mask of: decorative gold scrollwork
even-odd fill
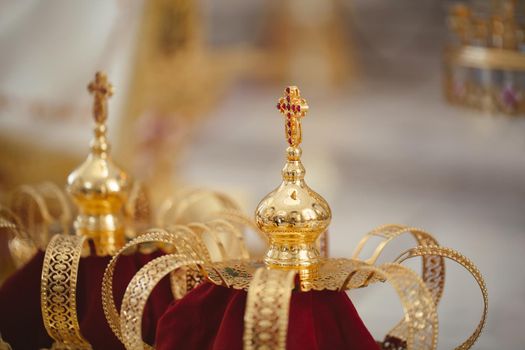
[[[289,271],[269,269],[262,267],[256,270],[249,287],[244,318],[244,349],[249,350],[268,349],[285,350],[288,327],[289,315],[289,308],[292,290],[294,286],[294,281],[295,271]]]

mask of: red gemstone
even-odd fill
[[[290,110],[290,106],[288,103],[286,106],[287,111],[288,110]]]
[[[287,123],[288,128],[291,128],[291,123],[289,120]]]
[[[291,117],[291,113],[287,113],[287,117],[290,118]]]
[[[281,108],[281,106],[278,102],[277,107],[277,109],[280,110]]]
[[[300,112],[301,110],[301,108],[299,104],[297,107],[297,112]]]
[[[290,93],[290,89],[288,86],[286,89],[286,93]]]
[[[289,104],[291,100],[289,95],[288,97],[287,95],[286,99]]]
[[[286,105],[283,103],[281,106],[282,110],[286,109]]]

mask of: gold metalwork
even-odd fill
[[[42,271],[41,286],[41,306],[44,325],[48,333],[54,340],[53,349],[91,349],[91,346],[81,333],[77,315],[76,302],[76,294],[78,267],[83,246],[87,238],[83,236],[55,235],[51,240],[46,250]]]
[[[109,145],[106,138],[107,100],[113,93],[113,88],[104,73],[96,72],[95,80],[88,85],[88,91],[94,95],[93,113],[96,124],[94,138],[91,145],[91,151],[84,163],[71,173],[68,178],[68,190],[79,208],[79,213],[75,221],[75,227],[77,234],[86,236],[94,241],[96,254],[101,256],[114,254],[125,244],[122,210],[127,198],[130,185],[130,180],[127,174],[114,163],[109,154]]]
[[[387,335],[381,346],[385,349],[433,350],[437,349],[438,323],[436,309],[443,293],[445,278],[445,258],[451,259],[462,265],[474,276],[482,292],[484,304],[483,316],[476,330],[458,349],[469,349],[479,336],[486,320],[488,298],[484,281],[476,267],[466,258],[451,249],[439,247],[435,238],[423,230],[401,225],[383,225],[368,233],[357,246],[352,259],[321,258],[315,247],[316,240],[328,227],[331,217],[330,208],[324,199],[307,187],[303,180],[305,171],[300,160],[300,123],[296,114],[296,125],[290,127],[292,137],[287,151],[288,159],[282,173],[283,183],[263,199],[256,209],[255,224],[268,238],[270,247],[263,261],[250,260],[237,224],[252,226],[243,216],[228,209],[216,212],[220,219],[209,222],[191,223],[186,226],[176,226],[172,232],[152,231],[140,236],[123,248],[119,254],[133,246],[147,242],[161,243],[166,251],[174,254],[156,259],[139,271],[128,287],[119,316],[113,300],[111,280],[118,255],[110,262],[104,277],[102,294],[105,314],[112,329],[129,349],[151,348],[141,338],[141,320],[144,306],[152,289],[165,276],[170,274],[173,293],[178,299],[203,280],[229,288],[248,291],[248,296],[244,320],[244,349],[285,349],[289,306],[295,275],[299,275],[297,292],[330,290],[342,291],[365,287],[372,283],[389,282],[398,293],[404,312],[404,317]],[[388,244],[405,233],[413,236],[417,243],[416,247],[409,250],[392,263],[374,266]],[[296,86],[287,89],[287,96],[279,101],[279,108],[298,112],[304,109],[281,104],[305,105]],[[401,265],[405,259],[421,256],[423,264],[422,276]],[[360,259],[362,250],[372,237],[382,238],[368,259]],[[238,254],[231,254],[227,237],[232,237],[241,246]]]
[[[245,350],[257,350],[266,349],[285,350],[288,327],[289,315],[289,308],[292,290],[294,287],[294,281],[295,271],[285,271],[265,268],[261,267],[256,270],[248,290],[245,314],[244,315],[244,333],[243,337]]]
[[[399,256],[396,260],[397,263],[401,263],[410,258],[420,256],[437,256],[449,259],[455,261],[467,270],[474,278],[479,286],[481,291],[484,305],[481,319],[472,335],[470,335],[468,339],[455,349],[458,350],[470,349],[475,343],[481,334],[485,324],[488,311],[488,294],[484,280],[477,267],[467,258],[460,253],[452,249],[435,246],[420,246],[411,249]],[[396,331],[397,327],[393,329]]]
[[[136,273],[125,292],[122,303],[122,310],[120,314],[120,321],[123,345],[129,350],[153,349],[149,345],[143,342],[141,334],[142,332],[142,315],[149,295],[160,280],[171,272],[182,267],[199,265],[205,263],[201,260],[192,259],[184,255],[174,254],[170,254],[154,259],[147,264]]]
[[[186,226],[191,229],[200,236],[203,241],[205,242],[213,261],[222,261],[232,259],[249,259],[249,253],[245,243],[243,234],[238,228],[226,220],[224,219],[218,219],[203,223],[191,223]],[[235,250],[236,254],[232,255],[230,251],[234,248],[239,248]]]
[[[341,291],[348,289],[361,288],[373,283],[381,281],[380,276],[375,276],[369,272],[361,272],[359,268],[369,265],[361,260],[339,258],[337,259],[321,259],[316,269],[308,269],[310,275],[305,278],[301,278],[300,285],[300,289],[304,292],[312,290],[320,291],[325,290]],[[253,280],[255,271],[259,268],[264,267],[264,263],[260,261],[230,261],[220,262],[204,266],[208,280],[216,284],[235,289],[244,290],[248,290],[251,282]],[[304,273],[304,270],[298,270],[299,274]],[[353,277],[351,280],[347,277],[350,275]]]
[[[411,270],[398,264],[385,264],[378,267],[372,266],[363,266],[359,270],[371,272],[374,275],[378,275],[393,286],[397,293],[401,301],[405,315],[402,324],[405,327],[398,333],[390,333],[389,335],[394,336],[406,342],[406,350],[433,350],[437,349],[438,322],[435,303],[431,294],[419,276]],[[350,284],[355,273],[349,279]]]
[[[300,93],[297,87],[292,86],[285,89],[286,97],[280,100],[280,109],[282,113],[285,108],[288,119],[286,129],[289,146],[287,150],[287,161],[282,172],[283,181],[279,187],[264,198],[258,205],[255,215],[255,221],[260,230],[268,236],[270,246],[265,257],[265,262],[269,267],[292,268],[310,268],[319,263],[320,254],[315,244],[320,234],[326,230],[331,220],[331,211],[327,202],[318,194],[308,187],[304,180],[305,170],[300,159],[302,151],[299,146],[301,141],[301,127],[299,118],[305,115],[307,108],[306,102],[300,97]],[[286,107],[281,105],[286,102]]]
[[[302,131],[300,119],[305,116],[309,108],[305,99],[301,98],[299,89],[295,86],[290,86],[285,89],[285,96],[279,99],[277,106],[278,110],[286,117],[285,128],[285,136],[290,147],[298,147],[302,141]]]
[[[364,236],[362,240],[359,242],[353,255],[353,259],[359,259],[362,250],[371,238],[376,237],[384,239],[379,242],[371,257],[364,261],[373,265],[390,242],[404,234],[411,234],[416,241],[418,246],[439,246],[437,240],[430,234],[422,229],[414,228],[402,225],[394,225],[383,225],[373,230]],[[422,273],[421,277],[431,292],[437,306],[442,296],[445,284],[445,261],[443,257],[432,255],[425,255],[421,257],[422,259]]]
[[[209,256],[205,247],[198,237],[189,228],[182,226],[177,226],[168,231],[159,229],[152,229],[139,236],[125,245],[112,259],[108,265],[104,274],[102,284],[102,302],[104,313],[110,327],[119,340],[124,341],[121,331],[119,314],[114,301],[113,288],[113,277],[116,264],[120,256],[130,249],[138,245],[146,243],[160,243],[172,246],[179,255],[185,255],[192,259],[198,260],[209,261]]]

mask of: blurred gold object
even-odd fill
[[[113,87],[107,80],[105,73],[97,72],[94,81],[88,85],[88,91],[94,95],[93,114],[96,124],[90,153],[85,161],[68,176],[68,191],[79,208],[79,212],[74,224],[77,234],[86,236],[93,240],[97,255],[103,256],[115,254],[125,243],[122,209],[127,199],[131,183],[127,174],[114,163],[109,153],[110,147],[106,138],[107,100],[113,93]]]
[[[168,230],[152,230],[128,243],[113,259],[105,272],[103,288],[105,314],[112,329],[128,350],[153,348],[143,342],[141,335],[141,322],[145,304],[155,285],[165,276],[174,272],[178,275],[171,281],[175,290],[188,290],[187,285],[194,286],[196,281],[205,281],[228,288],[246,290],[248,295],[244,318],[244,349],[264,348],[285,349],[289,320],[288,312],[293,288],[297,292],[330,290],[339,291],[365,287],[373,283],[388,282],[396,291],[403,307],[404,317],[387,335],[380,345],[382,349],[436,350],[438,337],[437,307],[443,292],[445,280],[445,259],[453,260],[469,271],[480,287],[484,305],[481,319],[473,334],[455,349],[463,350],[471,348],[480,335],[486,320],[488,299],[485,283],[479,271],[471,261],[452,249],[441,247],[433,236],[423,230],[400,225],[383,225],[372,231],[363,238],[351,259],[321,257],[314,244],[317,237],[328,228],[331,218],[331,211],[325,200],[304,183],[305,170],[300,160],[301,127],[299,118],[304,117],[307,106],[297,87],[290,85],[277,107],[287,117],[285,131],[289,146],[287,150],[287,162],[282,172],[283,183],[262,200],[255,213],[255,223],[268,238],[269,248],[264,261],[253,260],[243,255],[231,256],[218,240],[214,249],[221,252],[221,259],[213,261],[208,247],[201,238],[209,223],[176,226]],[[146,242],[160,242],[170,246],[172,254],[154,260],[139,271],[127,287],[119,317],[112,295],[112,279],[117,258],[127,250]],[[417,242],[416,246],[404,253],[392,263],[376,265],[378,259],[390,242],[405,234],[411,234]],[[400,263],[412,257],[422,257],[423,269],[421,276]],[[360,259],[360,254],[373,237],[381,238],[369,259]],[[225,212],[222,220],[247,222]],[[177,273],[181,266],[187,275]],[[227,234],[235,236],[235,231],[230,229]]]
[[[494,2],[489,14],[474,16],[471,8],[464,4],[452,6],[448,19],[451,41],[444,53],[445,66],[444,71],[444,84],[445,96],[450,103],[487,111],[512,115],[525,115],[525,48],[524,27],[517,21],[518,5],[515,0],[500,0]]]
[[[12,350],[11,346],[9,344],[2,340],[1,335],[0,336],[0,350]]]
[[[203,32],[203,21],[199,9],[200,3],[195,0],[159,0],[145,2],[140,26],[136,40],[137,44],[125,106],[122,117],[123,122],[118,131],[118,147],[116,155],[125,167],[131,170],[134,176],[149,184],[152,203],[156,206],[165,198],[166,192],[172,192],[177,185],[177,163],[181,150],[188,142],[207,112],[216,101],[228,77],[228,70],[233,64],[225,60],[220,60],[207,48]]]

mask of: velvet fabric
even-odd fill
[[[39,252],[22,268],[9,278],[0,289],[0,335],[16,350],[34,350],[51,347],[52,339],[48,336],[43,323],[40,305],[40,281],[44,256],[44,252]],[[112,332],[104,316],[101,299],[101,289],[103,274],[111,257],[88,256],[80,260],[77,284],[77,310],[82,334],[92,345],[94,350],[113,350],[124,349],[124,347]],[[143,322],[143,332],[146,341],[153,342],[156,330],[156,322],[173,299],[168,279],[164,279],[154,291],[146,307]],[[114,275],[114,292],[116,304],[119,306],[129,281],[142,266],[161,253],[145,255],[139,253],[120,257]]]
[[[243,345],[244,314],[247,295],[245,291],[230,289],[209,283],[204,283],[189,293],[182,299],[171,304],[157,324],[156,350],[243,350]],[[312,291],[308,292],[293,292],[290,307],[290,315],[287,339],[287,350],[335,350],[339,349],[378,350],[378,346],[364,325],[352,303],[345,292],[321,291]]]

